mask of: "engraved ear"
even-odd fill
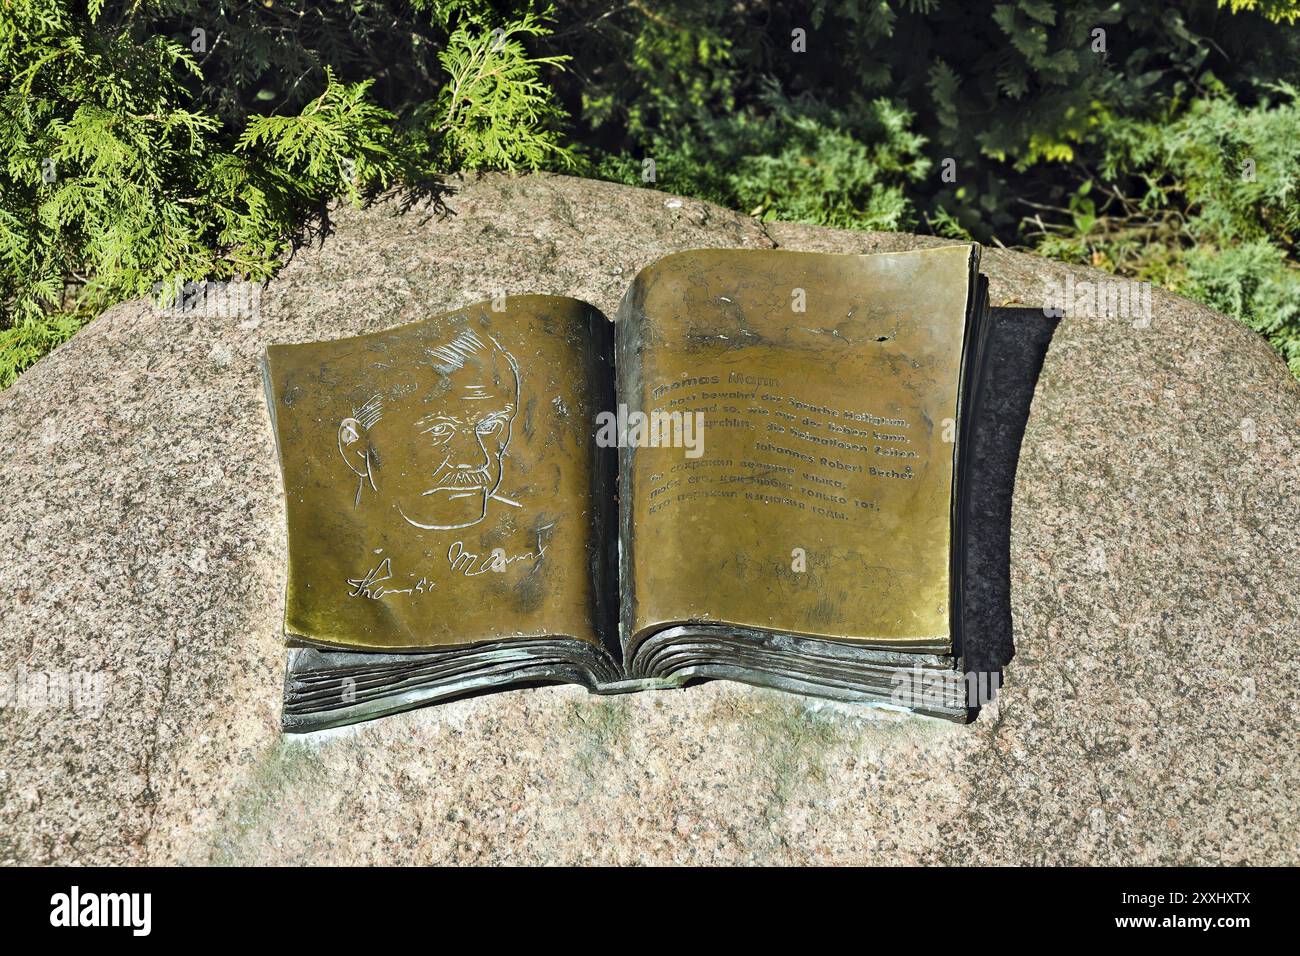
[[[338,432],[338,447],[340,455],[350,470],[362,478],[369,478],[368,453],[362,442],[364,431],[359,421],[351,417],[341,420]]]

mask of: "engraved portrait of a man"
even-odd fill
[[[372,395],[338,424],[338,452],[357,480],[356,506],[365,494],[388,502],[410,526],[430,530],[463,529],[486,519],[491,501],[519,507],[518,503],[499,495],[505,456],[519,402],[520,380],[518,363],[495,338],[485,333],[465,329],[439,345],[426,347],[396,371],[396,384]]]

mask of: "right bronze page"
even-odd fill
[[[902,650],[951,648],[953,477],[963,350],[979,247],[966,244],[921,251],[861,256],[776,251],[704,250],[671,255],[640,273],[621,308],[616,330],[619,401],[627,404],[621,457],[622,627],[627,654],[654,631],[687,621],[731,625]]]

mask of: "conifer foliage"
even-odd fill
[[[865,229],[908,229],[1022,247],[1164,285],[1219,308],[1264,334],[1300,376],[1300,0],[1192,0],[1162,7],[1143,0],[787,0],[567,0],[553,8],[543,0],[25,0],[0,0],[0,388],[104,307],[126,298],[173,294],[182,280],[267,279],[295,241],[339,199],[358,204],[387,189],[436,194],[440,175],[463,169],[558,169],[707,199],[759,217]]]
[[[0,312],[0,387],[107,305],[126,298],[171,293],[178,281],[269,277],[297,232],[334,197],[357,201],[398,182],[415,183],[456,168],[533,169],[570,160],[552,124],[561,117],[542,72],[561,68],[562,56],[531,58],[519,37],[545,33],[543,17],[526,10],[516,19],[494,20],[485,3],[424,4],[282,0],[226,4],[216,14],[189,0],[76,3],[72,0],[0,0]]]

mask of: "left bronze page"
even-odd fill
[[[551,296],[519,296],[454,311],[390,330],[333,341],[271,346],[266,353],[266,390],[284,481],[289,553],[284,632],[290,643],[375,650],[422,650],[500,640],[563,636],[603,645],[608,634],[608,548],[615,527],[611,457],[593,442],[595,415],[612,400],[611,334],[609,320],[581,301]]]

